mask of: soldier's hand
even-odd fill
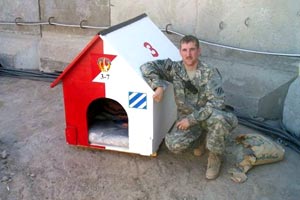
[[[176,127],[180,130],[187,130],[189,128],[190,124],[187,118],[185,118],[176,123]]]
[[[153,97],[154,101],[159,102],[162,100],[164,91],[163,87],[157,87],[155,90],[155,94],[154,92]]]

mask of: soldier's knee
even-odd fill
[[[212,127],[218,125],[224,125],[222,124],[226,123],[226,121],[223,115],[217,114],[219,115],[213,114],[215,115],[211,115],[206,121],[206,123],[208,127]]]
[[[165,144],[169,151],[170,151],[175,154],[177,154],[181,153],[188,148],[187,147],[187,146],[181,143],[177,143],[171,140],[168,140],[166,137],[165,140]]]
[[[169,145],[168,149],[169,151],[175,154],[179,154],[183,152],[185,149],[170,147]]]
[[[207,126],[210,127],[219,126],[217,127],[222,127],[228,130],[228,131],[232,131],[233,129],[237,127],[238,123],[237,117],[234,114],[230,113],[222,112],[223,111],[219,112],[214,112],[207,121]]]

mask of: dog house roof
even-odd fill
[[[99,32],[88,44],[78,55],[65,69],[51,84],[50,87],[52,88],[59,84],[62,79],[63,81],[63,79],[75,65],[80,58],[85,55],[85,54],[96,41],[99,40],[99,35],[106,35],[121,28],[133,23],[145,17],[147,17],[147,16],[144,12],[144,14],[138,16],[134,18],[124,22],[116,25],[104,30]]]
[[[143,14],[122,23],[121,23],[99,32],[71,63],[66,68],[58,78],[52,82],[51,87],[55,87],[71,70],[82,57],[86,56],[89,51],[96,45],[102,49],[99,53],[103,53],[110,59],[112,60],[116,57],[113,55],[117,55],[119,59],[122,58],[123,62],[129,65],[138,74],[140,74],[139,66],[148,61],[159,59],[164,59],[169,58],[173,60],[179,60],[180,56],[178,50],[174,45],[161,31],[148,17],[146,14]],[[94,81],[98,82],[96,77]]]

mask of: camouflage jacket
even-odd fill
[[[142,65],[140,69],[145,80],[150,86],[153,89],[160,87],[166,88],[169,82],[173,83],[174,88],[175,100],[178,111],[178,116],[180,119],[187,117],[191,126],[206,119],[211,115],[214,109],[222,110],[225,106],[224,101],[224,92],[222,88],[222,82],[221,77],[217,69],[211,68],[199,60],[195,76],[191,81],[181,60],[176,62],[169,59],[165,60],[159,60],[148,62]],[[194,93],[185,82],[190,81],[197,90]]]

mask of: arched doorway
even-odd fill
[[[101,146],[103,145],[107,146],[128,147],[129,138],[128,137],[128,117],[126,112],[122,105],[116,101],[112,99],[106,98],[100,98],[93,101],[89,106],[87,111],[87,115],[89,134],[89,142],[93,145],[97,145]]]

